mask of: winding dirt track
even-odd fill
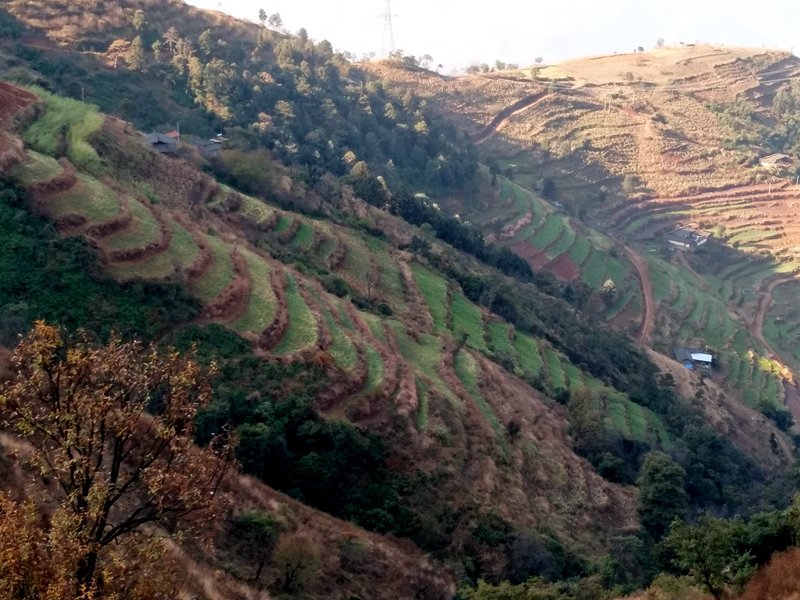
[[[644,308],[641,327],[637,336],[637,341],[641,343],[647,344],[649,340],[654,326],[655,314],[655,303],[653,293],[652,284],[649,277],[648,265],[644,259],[627,246],[623,246],[623,250],[636,269],[637,273],[639,279],[644,301]]]
[[[513,116],[519,114],[527,110],[546,98],[549,94],[545,92],[541,92],[529,96],[502,110],[493,120],[490,124],[472,138],[472,142],[477,145],[485,142],[495,135],[507,122]]]
[[[795,274],[777,276],[769,281],[760,296],[756,313],[752,321],[746,321],[750,333],[772,354],[774,358],[780,358],[780,354],[767,342],[763,335],[763,330],[765,317],[772,304],[772,291],[779,285],[797,279]]]

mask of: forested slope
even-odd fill
[[[691,517],[706,509],[728,515],[787,505],[793,484],[782,475],[791,460],[789,443],[775,427],[759,419],[747,447],[709,427],[703,404],[719,400],[719,390],[698,384],[695,398],[681,397],[674,380],[601,316],[615,304],[613,294],[584,283],[559,281],[437,206],[440,195],[477,196],[485,186],[472,144],[412,94],[399,94],[362,74],[323,43],[218,18],[178,4],[63,6],[66,21],[52,22],[32,4],[11,1],[3,26],[17,35],[18,44],[4,47],[8,79],[39,84],[19,109],[4,117],[4,238],[1,297],[3,342],[7,345],[40,318],[105,339],[111,330],[186,351],[196,342],[201,362],[218,362],[212,403],[196,418],[196,441],[203,446],[228,427],[239,434],[238,459],[244,471],[309,506],[376,533],[405,538],[436,561],[437,583],[399,592],[408,598],[479,580],[522,582],[532,576],[571,581],[570,595],[598,582],[597,595],[644,585],[660,569],[673,568],[654,549],[673,517]],[[175,156],[162,156],[145,145],[139,132],[177,120],[198,135],[224,132],[228,144],[218,159],[206,160],[185,140]],[[354,562],[338,591],[359,594],[365,585],[390,586]],[[60,88],[70,79],[87,85],[88,99],[128,121],[104,115]],[[676,483],[666,493],[683,500],[662,511],[663,498],[648,483],[662,471]],[[153,50],[150,39],[163,38],[173,20],[186,30],[174,46]],[[130,37],[120,62],[98,50]],[[329,592],[320,576],[304,592],[322,598]],[[338,554],[343,565],[354,557],[340,535]],[[4,98],[23,93],[4,85]],[[45,38],[65,45],[45,49]],[[114,15],[101,24],[90,15]],[[633,548],[643,558],[628,564]]]

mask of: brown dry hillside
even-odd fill
[[[580,198],[595,185],[618,188],[624,175],[637,175],[643,193],[667,196],[681,195],[692,190],[719,188],[749,183],[754,175],[740,166],[740,153],[723,149],[727,131],[705,104],[709,102],[730,102],[740,95],[762,104],[771,102],[775,89],[797,74],[800,61],[783,52],[754,49],[696,45],[669,47],[642,53],[576,59],[539,69],[535,81],[528,70],[461,77],[445,77],[429,72],[399,70],[388,64],[364,65],[387,79],[412,88],[435,103],[473,136],[493,121],[502,110],[527,97],[542,93],[547,95],[533,105],[512,115],[503,125],[502,133],[485,140],[486,151],[515,163],[523,174],[526,163],[534,163],[541,174],[556,178],[566,197]]]
[[[751,408],[767,403],[792,410],[799,419],[800,412],[791,400],[800,361],[796,353],[798,314],[790,297],[780,292],[782,284],[795,280],[800,271],[799,230],[795,219],[800,200],[793,167],[777,171],[758,166],[758,157],[774,152],[766,142],[771,129],[781,130],[772,105],[778,91],[789,88],[800,73],[800,59],[781,51],[688,44],[671,46],[640,53],[582,58],[540,68],[457,77],[443,77],[431,72],[400,69],[388,62],[366,66],[384,78],[422,94],[477,142],[488,164],[496,160],[515,185],[530,192],[542,190],[543,180],[552,180],[555,191],[543,209],[526,212],[490,199],[477,209],[451,202],[454,211],[470,211],[469,218],[522,255],[536,268],[550,269],[560,278],[599,286],[611,272],[624,300],[607,314],[610,323],[668,355],[675,344],[710,346],[722,368],[714,380]],[[713,233],[712,242],[696,252],[671,254],[665,236],[680,223]],[[627,279],[619,277],[621,266],[610,263],[611,250],[628,254]],[[569,227],[560,226],[557,215],[547,216],[553,205],[570,215]]]
[[[261,587],[280,575],[268,566],[260,576],[258,586],[252,582],[257,564],[245,555],[237,544],[234,524],[238,515],[254,511],[273,516],[280,525],[283,535],[301,535],[321,549],[322,560],[319,571],[304,587],[303,593],[306,598],[330,598],[332,594],[387,599],[423,597],[433,599],[450,597],[456,588],[451,572],[431,562],[413,544],[367,532],[351,524],[314,510],[250,477],[234,475],[228,478],[220,492],[229,499],[230,511],[207,523],[196,533],[198,537],[207,537],[214,544],[204,545],[186,537],[171,539],[165,530],[166,542],[185,579],[182,591],[184,595],[214,600],[263,599],[272,597]],[[15,465],[11,457],[17,455],[25,457],[28,450],[24,442],[5,432],[0,432],[0,489],[20,499],[30,496],[36,476],[28,469]],[[46,494],[48,482],[40,482],[39,494]]]

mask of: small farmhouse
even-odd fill
[[[698,231],[688,226],[683,226],[671,232],[666,236],[669,243],[675,246],[685,248],[695,248],[707,242],[710,236],[708,233]]]
[[[203,156],[211,158],[219,156],[222,144],[220,140],[216,139],[210,139],[210,140],[198,138],[192,138],[191,142],[200,152]]]
[[[713,360],[713,355],[698,349],[681,347],[676,347],[674,350],[675,359],[683,364],[688,370],[694,370],[697,366],[709,368]]]
[[[760,165],[767,168],[774,169],[783,167],[788,168],[794,166],[795,160],[791,157],[780,153],[767,156],[760,159]]]
[[[168,135],[154,132],[145,136],[144,141],[157,151],[161,153],[169,154],[177,152],[177,139]]]

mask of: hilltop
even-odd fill
[[[41,5],[7,2],[16,45],[4,45],[0,146],[6,254],[2,263],[2,342],[7,345],[35,319],[44,318],[103,339],[113,330],[187,351],[195,343],[202,361],[220,364],[212,405],[198,417],[196,442],[203,445],[229,426],[241,436],[238,458],[246,475],[233,492],[261,510],[287,518],[293,531],[306,531],[329,556],[320,575],[302,592],[311,597],[367,595],[439,598],[477,580],[521,582],[536,575],[594,585],[607,564],[618,565],[602,584],[608,589],[635,589],[652,579],[652,564],[627,565],[624,548],[652,545],[665,532],[642,525],[636,485],[646,457],[665,451],[682,464],[688,512],[751,513],[763,508],[785,508],[791,486],[784,474],[792,458],[779,364],[767,360],[734,311],[699,276],[644,253],[635,241],[602,224],[603,211],[593,205],[573,216],[581,201],[528,147],[524,169],[514,128],[550,101],[571,102],[600,83],[569,83],[581,70],[573,65],[553,80],[555,91],[512,75],[449,79],[386,65],[354,65],[322,43],[187,7],[180,3],[46,3],[65,12],[59,20]],[[674,309],[715,334],[753,398],[738,397],[726,372],[700,377],[646,345],[669,354],[671,337],[663,300],[692,296]],[[227,554],[224,546],[218,553],[197,553],[199,564],[214,565],[247,597],[249,568]],[[169,129],[181,122],[182,140],[165,155],[146,144],[143,132]],[[218,156],[203,156],[191,136],[218,136],[227,144]],[[180,25],[180,37],[169,50],[152,46]],[[629,211],[628,198],[609,193],[603,205]],[[546,131],[569,138],[569,128],[550,123]],[[505,162],[489,158],[504,147],[514,151]],[[687,324],[682,339],[693,342],[695,330]],[[17,492],[24,475],[7,478]],[[109,48],[126,48],[120,59]]]

